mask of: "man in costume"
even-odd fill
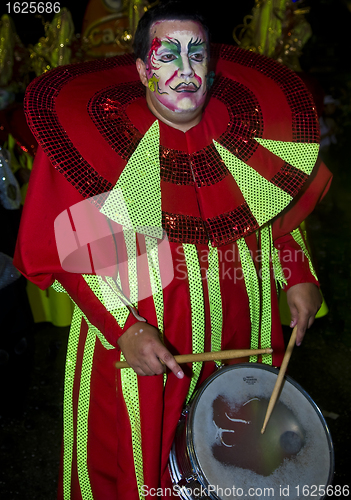
[[[167,464],[175,430],[184,405],[199,384],[215,370],[215,364],[194,363],[181,369],[172,356],[181,353],[273,346],[274,354],[250,359],[279,367],[284,351],[277,301],[277,283],[287,289],[293,324],[298,324],[298,344],[312,322],[320,304],[318,283],[298,227],[326,191],[331,177],[323,164],[315,166],[318,150],[318,123],[313,104],[301,81],[289,70],[270,60],[233,47],[213,46],[210,58],[216,75],[210,89],[208,34],[199,16],[174,3],[151,8],[140,20],[135,40],[136,65],[130,55],[59,68],[36,80],[27,91],[26,106],[28,121],[41,146],[31,180],[15,260],[17,267],[44,290],[48,285],[69,294],[76,305],[68,345],[64,405],[64,428],[62,474],[59,499],[135,500],[153,495],[158,487],[169,497],[171,482]],[[116,370],[114,362],[124,357],[134,369]]]

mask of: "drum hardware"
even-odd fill
[[[207,494],[207,490],[204,485],[200,482],[197,474],[195,473],[185,476],[173,481],[174,486],[176,486],[180,497],[189,500],[195,499],[196,500],[204,500],[208,498]],[[172,465],[169,466],[172,467]]]
[[[190,407],[189,403],[183,410],[181,414],[181,417],[185,418],[187,415],[189,411]]]
[[[198,476],[197,474],[193,474],[190,476],[186,477],[182,477],[177,483],[180,487],[189,485],[189,484],[197,482]]]

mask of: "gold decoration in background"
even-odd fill
[[[12,78],[12,74],[14,58],[14,54],[15,38],[16,34],[12,19],[6,14],[1,17],[0,32],[0,86],[6,86]]]
[[[10,16],[5,13],[0,20],[0,87],[5,88],[9,92],[24,92],[24,91],[30,80],[29,74],[30,70],[29,52],[28,51],[21,41],[16,31],[14,22]]]
[[[23,45],[16,31],[14,23],[12,19],[9,15],[5,14],[0,18],[0,87],[5,87],[9,85],[14,88],[9,89],[16,91],[18,86],[23,91],[23,85],[27,84],[28,82],[25,76],[26,71],[28,71],[28,63],[28,52]],[[14,76],[17,76],[17,72],[22,81],[19,85],[14,86],[12,81]]]
[[[302,48],[311,36],[312,32],[310,25],[306,20],[305,16],[310,10],[310,8],[301,6],[302,1],[293,2],[290,0],[255,0],[255,5],[252,10],[252,15],[245,16],[243,23],[237,26],[233,32],[233,38],[240,47],[262,54],[275,59],[295,71],[301,71],[299,59],[302,53]]]
[[[9,92],[23,93],[32,78],[32,73],[38,76],[57,66],[80,62],[99,57],[108,57],[132,51],[132,43],[136,28],[140,18],[149,8],[159,2],[150,3],[146,0],[90,0],[83,19],[83,36],[76,34],[70,11],[66,8],[62,8],[53,18],[51,22],[45,22],[43,16],[38,16],[42,21],[45,35],[41,37],[35,45],[31,44],[25,47],[16,33],[15,24],[9,15],[5,14],[0,18],[0,87],[6,87]]]
[[[74,27],[71,15],[67,8],[63,8],[60,12],[56,14],[51,22],[44,23],[45,36],[40,38],[37,44],[29,46],[30,55],[32,68],[36,75],[38,76],[55,67],[62,65],[69,64],[71,57],[71,51],[70,47],[74,34]]]
[[[128,15],[129,19],[129,30],[131,34],[132,39],[133,38],[139,21],[142,16],[146,11],[148,8],[148,3],[143,0],[130,0],[130,1],[126,3],[129,3]]]
[[[109,57],[126,53],[132,51],[132,43],[136,27],[140,18],[150,6],[147,0],[90,0],[84,16],[82,28],[82,50],[90,57]]]

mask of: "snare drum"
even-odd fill
[[[334,471],[334,455],[332,442],[328,428],[320,410],[308,394],[293,380],[286,375],[282,390],[263,435],[261,431],[269,400],[276,381],[278,370],[265,365],[248,363],[228,366],[220,369],[205,381],[198,391],[179,423],[170,456],[170,472],[175,489],[181,498],[189,500],[197,499],[226,500],[242,497],[260,500],[266,497],[278,499],[323,498],[325,489],[331,483]]]

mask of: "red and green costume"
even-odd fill
[[[68,347],[64,404],[63,482],[58,497],[66,499],[136,500],[152,488],[171,486],[167,462],[180,413],[198,384],[214,372],[214,363],[188,365],[182,381],[173,376],[138,377],[131,369],[117,371],[114,365],[121,355],[116,340],[141,317],[161,331],[165,344],[173,354],[235,348],[273,347],[274,353],[256,361],[279,366],[284,350],[277,300],[277,283],[286,288],[301,282],[317,282],[298,227],[326,192],[331,176],[323,164],[316,165],[318,150],[318,123],[311,98],[298,77],[272,60],[233,47],[217,46],[213,50],[216,77],[201,122],[185,133],[158,122],[147,108],[143,86],[139,82],[132,57],[128,56],[58,68],[35,80],[26,93],[27,120],[41,147],[37,155],[25,207],[15,261],[20,270],[43,289],[53,284],[56,290],[66,291],[76,304]],[[116,259],[128,261],[128,273],[96,275],[89,241],[81,241],[72,206],[89,199],[114,227],[129,227],[113,247]],[[71,272],[61,265],[55,239],[54,222],[65,211],[79,242]],[[166,286],[162,285],[166,271],[158,254],[158,240],[166,231],[173,262],[174,279]],[[138,256],[147,255],[147,279],[138,275]],[[129,298],[130,304],[124,305],[122,290]]]

